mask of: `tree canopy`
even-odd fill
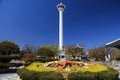
[[[8,55],[13,54],[19,53],[20,51],[19,46],[16,44],[12,42],[8,41],[2,41],[4,42],[0,42],[0,54]]]
[[[75,56],[84,55],[84,48],[80,46],[76,45],[67,45],[66,50],[65,49],[66,53],[67,53],[72,56],[75,57]]]
[[[58,47],[57,45],[44,45],[43,48],[48,48],[55,54],[53,55],[58,55],[58,50],[59,52]]]
[[[89,57],[91,58],[95,58],[95,60],[105,60],[105,55],[106,57],[109,53],[111,55],[113,53],[113,49],[109,47],[101,46],[97,48],[93,48],[89,49]]]
[[[114,48],[114,50],[111,56],[113,60],[120,60],[120,49]]]
[[[54,57],[54,52],[48,48],[42,47],[43,48],[39,48],[36,52],[36,55],[43,57]]]

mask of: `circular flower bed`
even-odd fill
[[[31,64],[24,69],[20,70],[18,70],[18,74],[22,79],[23,80],[66,80],[64,79],[71,80],[117,80],[118,74],[119,74],[118,71],[115,70],[107,67],[106,66],[95,63],[86,62],[70,61],[63,61],[65,62],[57,61],[53,61],[51,62],[42,63],[38,62],[35,62]]]
[[[94,72],[99,72],[103,71],[108,70],[108,67],[95,63],[87,63],[83,62],[71,61],[67,61],[63,62],[59,61],[51,61],[53,62],[41,63],[37,62],[33,63],[27,67],[26,68],[27,70],[34,71],[42,72],[45,71],[47,72],[48,71],[63,72],[80,72],[78,71],[87,72],[85,71]]]

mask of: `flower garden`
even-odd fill
[[[19,70],[18,70],[17,74],[18,73],[22,79],[23,80],[117,80],[118,74],[119,74],[118,71],[115,70],[103,65],[97,64],[99,63],[86,62],[70,61],[63,61],[65,62],[59,61],[53,61],[44,63],[38,62],[34,62],[30,64],[30,65],[23,69]]]
[[[87,72],[85,71],[94,72],[98,72],[108,70],[108,67],[95,63],[87,63],[83,62],[71,61],[64,62],[58,61],[51,61],[53,62],[41,63],[37,62],[33,63],[27,67],[25,68],[28,70],[32,71],[45,72],[43,71],[47,72],[52,71],[63,73],[62,72],[70,73],[71,72],[80,72],[78,71]]]

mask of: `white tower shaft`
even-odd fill
[[[63,48],[63,12],[65,8],[65,5],[61,3],[57,5],[57,8],[59,12],[59,58],[61,61],[65,61],[67,58],[67,56]]]
[[[59,11],[59,50],[62,51],[63,49],[63,11]]]

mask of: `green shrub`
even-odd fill
[[[79,75],[81,75],[74,72],[72,74],[71,72],[68,76],[68,80],[80,80]]]
[[[39,79],[36,79],[36,75],[37,77],[36,73],[32,72],[34,71],[30,71],[23,69],[21,69],[17,71],[17,73],[20,77],[22,80],[37,80]]]
[[[19,67],[23,65],[23,63],[11,63],[13,66],[10,67]]]
[[[7,73],[14,73],[18,70],[16,69],[0,69],[0,74]]]
[[[69,74],[68,76],[68,80],[118,80],[118,75],[119,75],[118,71],[115,70],[110,68],[108,71],[96,72],[74,72]]]
[[[20,63],[1,63],[0,61],[0,69],[3,69],[11,67],[18,67],[24,65]]]
[[[29,71],[25,69],[21,69],[17,71],[17,73],[21,78],[23,80],[64,80],[62,74],[54,72],[41,72]]]
[[[1,63],[0,61],[0,69],[4,69],[2,68],[6,69],[5,68],[13,67],[15,65],[8,63]]]
[[[110,68],[109,71],[103,71],[99,73],[98,74],[98,80],[118,80],[118,78],[119,72],[116,70]]]
[[[8,63],[12,58],[11,56],[7,55],[0,55],[0,62]]]
[[[53,72],[55,73],[50,73],[48,77],[49,80],[63,80],[63,75],[59,73]]]
[[[97,74],[93,72],[72,72],[74,73],[70,73],[68,76],[68,80],[98,80],[96,78]]]
[[[2,62],[7,63],[11,61],[9,60],[16,59],[20,59],[20,57],[19,56],[15,56],[5,55],[0,55],[0,62]]]

